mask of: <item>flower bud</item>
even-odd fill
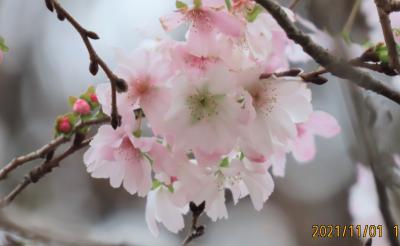
[[[73,106],[73,111],[82,115],[85,115],[90,114],[91,109],[89,104],[84,100],[82,99],[77,99]]]
[[[65,133],[69,133],[71,131],[72,127],[71,123],[70,122],[68,117],[65,116],[63,117],[58,120],[57,129],[60,132]]]
[[[99,103],[97,96],[95,93],[91,93],[89,96],[91,101],[94,103]]]

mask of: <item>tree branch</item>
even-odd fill
[[[400,104],[400,94],[386,85],[370,76],[369,74],[351,66],[349,63],[342,59],[337,58],[320,46],[312,41],[310,37],[299,30],[290,20],[281,6],[270,0],[255,0],[261,5],[273,16],[278,23],[285,31],[288,37],[301,46],[305,52],[311,56],[314,60],[334,75],[340,78],[346,79],[367,90],[369,90],[386,97],[399,104]]]
[[[201,216],[204,211],[205,207],[205,202],[202,202],[198,207],[195,203],[191,202],[190,203],[190,209],[192,213],[192,223],[189,231],[185,239],[182,244],[183,246],[187,245],[192,241],[197,238],[201,237],[204,234],[205,230],[205,226],[203,225],[197,225],[199,217]]]
[[[25,163],[41,158],[45,158],[49,154],[59,147],[62,144],[70,141],[70,138],[64,136],[60,136],[49,143],[34,151],[28,154],[15,158],[0,170],[0,180],[5,179],[9,173]],[[83,128],[89,126],[103,123],[110,122],[110,117],[104,117],[102,118],[93,120],[85,121],[80,123],[75,127],[75,131]]]
[[[100,57],[96,52],[91,43],[90,39],[96,40],[100,38],[95,32],[89,31],[82,27],[69,13],[59,4],[57,0],[45,0],[46,6],[51,12],[56,11],[58,19],[62,21],[66,19],[75,29],[80,35],[84,43],[89,54],[90,62],[89,71],[94,75],[96,75],[98,71],[100,66],[110,81],[111,85],[112,100],[111,105],[112,110],[111,113],[111,124],[114,129],[118,127],[121,123],[120,117],[118,113],[116,96],[117,98],[116,92],[122,92],[127,90],[127,85],[125,81],[121,78],[114,74],[104,61]]]
[[[397,71],[399,72],[400,70],[400,64],[397,50],[393,32],[390,19],[389,17],[389,13],[385,9],[389,6],[389,2],[386,0],[375,0],[375,4],[376,4],[379,16],[382,29],[385,41],[386,44],[388,49],[389,55],[389,65]]]
[[[25,177],[20,184],[17,185],[10,193],[0,200],[0,208],[3,208],[10,204],[15,198],[18,195],[31,183],[35,183],[48,173],[49,173],[56,167],[60,165],[60,162],[77,151],[89,145],[91,138],[83,140],[83,138],[80,134],[76,134],[74,142],[69,149],[68,149],[63,153],[57,157],[53,159],[49,159],[45,161],[39,166],[31,170]]]

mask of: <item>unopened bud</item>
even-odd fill
[[[69,133],[71,131],[72,127],[72,126],[68,118],[68,117],[65,116],[60,119],[59,120],[57,126],[57,130],[60,132],[65,133]]]
[[[73,111],[82,115],[86,115],[90,114],[91,109],[90,106],[87,101],[82,99],[77,99],[73,106]]]

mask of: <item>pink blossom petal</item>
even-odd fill
[[[209,15],[212,21],[215,26],[220,32],[230,36],[237,37],[243,35],[244,27],[244,23],[241,21],[236,17],[227,12],[223,11],[206,10]]]
[[[173,30],[180,26],[184,22],[185,16],[181,11],[175,11],[175,12],[160,18],[160,22],[163,28],[168,32]]]
[[[302,163],[310,161],[315,157],[316,153],[316,149],[313,135],[309,132],[305,132],[294,141],[293,146],[292,152],[294,157],[297,161]]]
[[[325,112],[321,111],[316,111],[311,114],[309,121],[306,124],[308,129],[314,133],[321,136],[328,138],[332,137],[336,135],[340,132],[341,129],[338,123],[334,117]]]

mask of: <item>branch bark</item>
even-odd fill
[[[50,153],[56,149],[61,145],[65,143],[70,141],[70,138],[64,136],[60,136],[49,143],[34,151],[28,154],[15,158],[0,170],[0,180],[5,179],[8,174],[20,166],[26,163],[40,158],[44,158]],[[88,126],[109,122],[110,122],[110,117],[105,117],[103,118],[87,121],[82,122],[76,126],[75,130],[78,130]]]
[[[89,31],[82,27],[78,21],[66,10],[59,4],[57,0],[45,0],[46,5],[48,9],[52,12],[55,10],[60,21],[67,20],[75,29],[80,35],[84,43],[89,54],[90,61],[89,71],[93,74],[91,75],[96,75],[98,71],[100,66],[107,76],[111,84],[112,101],[111,104],[112,111],[111,112],[111,124],[115,130],[121,124],[121,120],[118,113],[116,96],[117,98],[117,92],[123,92],[127,90],[127,85],[125,81],[121,78],[114,74],[111,70],[103,60],[97,53],[93,47],[90,40],[96,40],[100,38],[95,32]]]
[[[390,2],[387,0],[375,0],[375,4],[376,4],[383,33],[385,41],[386,44],[388,49],[389,55],[389,65],[397,71],[399,72],[400,70],[400,63],[393,32],[389,15],[390,12],[388,12],[384,9],[386,9],[390,6]]]
[[[197,238],[201,237],[204,234],[205,230],[205,226],[203,225],[196,225],[198,224],[198,220],[203,213],[205,208],[205,202],[202,202],[198,207],[195,203],[191,202],[190,203],[190,209],[192,213],[192,221],[190,229],[185,239],[182,244],[183,246],[187,245],[191,242]]]
[[[339,59],[311,40],[311,38],[298,29],[290,20],[285,12],[280,5],[270,0],[255,0],[261,5],[273,16],[278,23],[285,31],[288,37],[301,46],[305,52],[311,56],[315,61],[325,68],[331,73],[339,78],[346,79],[367,90],[371,90],[378,94],[384,96],[400,105],[400,94],[386,85],[370,76],[369,74],[351,66],[348,62],[342,59]]]
[[[38,182],[44,176],[49,173],[56,167],[60,165],[60,162],[77,151],[89,145],[91,138],[81,141],[82,136],[76,134],[74,142],[69,149],[68,149],[63,153],[57,157],[53,159],[46,160],[39,166],[31,170],[25,177],[10,193],[0,200],[0,208],[3,208],[10,204],[29,184]]]

